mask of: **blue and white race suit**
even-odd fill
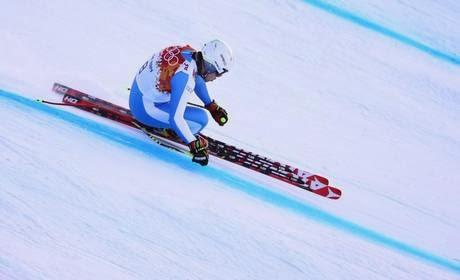
[[[152,58],[143,65],[137,74],[131,88],[129,104],[132,113],[136,120],[146,125],[159,128],[168,128],[173,129],[182,140],[187,144],[197,139],[195,135],[201,131],[208,123],[208,116],[205,109],[187,105],[193,91],[206,106],[212,101],[209,95],[206,84],[203,78],[197,74],[197,66],[195,61],[192,57],[193,50],[188,46],[184,47],[174,46],[165,49],[160,52],[153,55]]]

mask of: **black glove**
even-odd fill
[[[221,107],[213,100],[212,102],[207,105],[206,106],[207,111],[208,110],[215,121],[221,126],[222,126],[228,122],[228,115],[226,111],[226,110]]]
[[[192,161],[204,166],[208,164],[209,157],[207,149],[208,145],[208,141],[204,138],[198,135],[198,139],[193,141],[188,144],[190,151],[193,156]]]

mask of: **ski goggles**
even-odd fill
[[[226,69],[221,73],[218,72],[216,67],[211,63],[210,63],[205,60],[204,61],[204,69],[206,74],[208,74],[215,73],[217,77],[219,77],[223,75],[224,73],[229,72]]]

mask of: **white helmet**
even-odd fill
[[[203,55],[203,59],[207,62],[212,64],[216,68],[218,73],[222,74],[230,70],[233,64],[233,56],[232,51],[228,45],[224,42],[220,40],[216,39],[209,42],[204,45],[201,51]]]

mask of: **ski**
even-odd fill
[[[209,153],[210,155],[246,168],[292,185],[330,199],[337,199],[341,197],[341,190],[333,186],[329,186],[329,182],[327,178],[300,169],[253,153],[201,134],[201,136],[207,139],[209,143]],[[50,104],[71,106],[129,126],[133,127],[142,131],[156,143],[162,146],[185,154],[190,155],[185,143],[182,142],[177,136],[166,133],[163,129],[158,129],[146,126],[136,121],[133,117],[128,109],[119,106],[58,83],[53,84],[53,91],[64,96],[61,103],[46,102]]]

